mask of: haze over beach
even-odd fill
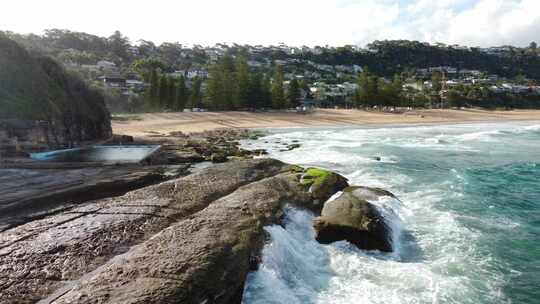
[[[20,0],[3,2],[0,16],[0,303],[111,303],[303,304],[394,303],[535,304],[540,302],[540,252],[537,245],[540,228],[540,49],[536,43],[540,29],[540,2],[535,0],[286,0],[79,1]]]

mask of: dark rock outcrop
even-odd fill
[[[353,191],[344,191],[339,197],[332,201],[326,203],[321,213],[321,216],[315,219],[313,224],[316,232],[316,240],[321,243],[328,244],[337,241],[346,240],[355,245],[360,249],[373,250],[378,250],[388,252],[392,251],[390,236],[390,230],[376,207],[367,201],[355,195]]]
[[[88,87],[81,79],[67,72],[51,58],[33,56],[15,42],[0,32],[0,120],[0,129],[7,133],[8,137],[15,140],[17,145],[24,141],[28,141],[34,144],[45,144],[51,147],[71,146],[82,141],[106,139],[111,136],[110,115],[105,105],[103,96],[97,91]]]
[[[292,144],[287,145],[287,150],[290,151],[301,147],[301,145],[296,143]]]

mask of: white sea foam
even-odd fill
[[[311,224],[312,215],[304,211],[289,209],[286,213],[286,227],[274,226],[266,228],[271,240],[263,249],[263,261],[259,271],[250,273],[245,292],[244,303],[488,303],[510,303],[502,289],[509,279],[518,275],[506,276],[494,267],[498,262],[489,253],[480,249],[478,243],[485,235],[474,226],[501,231],[512,231],[520,226],[508,218],[469,216],[457,213],[447,206],[448,202],[463,199],[465,189],[475,182],[463,169],[451,167],[445,170],[440,169],[431,179],[423,176],[428,172],[412,165],[403,170],[403,163],[417,158],[437,156],[451,157],[450,151],[489,151],[493,145],[504,142],[509,135],[519,136],[540,131],[540,125],[512,124],[479,124],[436,126],[413,126],[402,128],[354,129],[286,132],[272,135],[253,143],[264,149],[275,145],[274,141],[289,142],[297,139],[303,147],[287,152],[271,149],[270,156],[287,162],[328,168],[346,175],[351,184],[385,188],[398,195],[400,201],[384,198],[372,202],[380,209],[393,232],[392,239],[395,253],[386,253],[362,251],[346,242],[338,242],[328,245],[320,245],[314,239]],[[506,154],[519,152],[519,145],[505,144]],[[526,154],[520,154],[524,161],[535,165],[537,160]],[[373,160],[373,156],[381,157],[382,161]],[[434,167],[439,168],[434,157]],[[481,156],[474,161],[482,161]],[[465,221],[474,225],[464,225]]]

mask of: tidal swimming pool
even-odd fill
[[[97,145],[90,147],[58,150],[31,154],[31,158],[38,161],[57,162],[105,162],[128,163],[134,163],[141,162],[159,149],[160,145],[140,145],[118,146],[105,146]]]

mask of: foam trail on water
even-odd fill
[[[242,303],[292,303],[290,304],[313,303],[318,294],[326,287],[330,278],[333,274],[329,266],[329,256],[327,250],[315,241],[313,229],[311,223],[314,216],[310,212],[287,208],[284,222],[286,229],[277,225],[270,226],[265,228],[271,239],[270,243],[264,246],[262,253],[262,262],[258,271],[249,273]]]
[[[379,211],[384,218],[385,223],[391,232],[390,240],[392,247],[392,253],[395,258],[399,258],[400,253],[401,249],[400,242],[401,235],[403,231],[402,222],[400,214],[402,208],[402,203],[398,199],[386,196],[382,196],[375,200],[369,200],[369,202],[376,206]]]
[[[265,227],[266,232],[270,235],[270,242],[264,246],[262,253],[262,262],[258,270],[249,274],[247,280],[242,303],[249,304],[276,303],[331,303],[330,299],[325,301],[323,295],[333,294],[340,291],[331,283],[341,280],[340,275],[335,270],[341,271],[341,265],[336,265],[335,259],[341,255],[348,255],[342,259],[348,259],[361,251],[346,242],[338,242],[331,245],[321,245],[314,239],[315,233],[312,227],[313,213],[288,207],[285,212],[284,228],[277,225]],[[400,222],[396,212],[391,209],[400,201],[388,198],[377,200],[374,204],[380,209],[393,232],[392,237],[393,246],[399,249]],[[384,254],[376,251],[375,255],[392,257],[392,254]]]
[[[384,188],[396,194],[400,200],[384,197],[369,201],[379,209],[392,232],[393,253],[360,250],[345,241],[324,245],[316,243],[311,225],[313,214],[293,209],[286,210],[286,228],[278,226],[266,227],[270,240],[263,250],[263,261],[259,270],[249,274],[245,288],[244,303],[365,303],[369,304],[442,303],[479,304],[536,303],[540,293],[527,286],[538,285],[538,276],[529,272],[536,260],[530,256],[533,250],[516,250],[511,244],[534,247],[535,242],[530,242],[532,222],[529,211],[525,212],[521,208],[532,208],[537,200],[538,154],[540,147],[540,125],[536,122],[421,126],[309,130],[298,130],[273,134],[243,147],[269,149],[270,157],[301,165],[324,167],[342,174],[354,185]],[[275,142],[288,143],[293,141],[301,143],[301,148],[285,152],[273,149]]]

